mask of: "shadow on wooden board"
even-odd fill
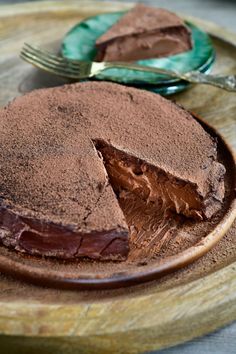
[[[53,354],[85,354],[89,353],[93,354],[98,353],[99,349],[96,345],[91,345],[91,343],[86,347],[86,340],[85,338],[78,340],[77,338],[54,337],[47,338],[43,337],[32,337],[10,336],[6,336],[0,335],[0,353],[3,354]],[[103,351],[104,354],[108,353],[107,351]],[[108,352],[112,354],[112,350]]]

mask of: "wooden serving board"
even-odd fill
[[[0,343],[1,353],[38,353],[40,349],[45,353],[118,353],[139,353],[176,344],[204,334],[236,319],[236,223],[214,250],[192,265],[160,280],[137,286],[124,289],[100,291],[62,291],[33,286],[0,275]],[[19,51],[24,42],[48,46],[60,40],[68,29],[83,18],[99,13],[126,9],[133,5],[117,3],[100,3],[96,1],[49,1],[37,3],[5,6],[0,7],[0,37],[1,45],[0,68],[0,106],[14,97],[35,88],[53,86],[64,82],[60,79],[55,79],[36,70],[20,60],[18,56]],[[183,93],[174,96],[173,99],[203,117],[222,134],[230,145],[236,147],[236,95],[209,86],[196,86]],[[217,53],[217,60],[214,71],[220,73],[236,73],[236,35],[229,33],[215,25],[193,18],[187,18],[211,33]]]

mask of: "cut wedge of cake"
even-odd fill
[[[173,13],[167,10],[158,8],[154,8],[139,4],[126,13],[110,29],[97,39],[96,46],[98,51],[96,61],[131,61],[143,59],[155,58],[168,56],[187,51],[192,48],[191,39],[191,34],[189,30],[186,26],[183,20]]]

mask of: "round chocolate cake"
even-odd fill
[[[209,218],[220,208],[224,195],[224,166],[217,161],[217,143],[187,111],[156,94],[111,83],[101,82],[86,82],[49,89],[37,90],[16,99],[0,111],[0,142],[1,146],[0,165],[1,186],[0,193],[0,240],[4,245],[29,254],[49,256],[66,259],[82,257],[104,260],[121,260],[127,257],[129,249],[129,229],[116,196],[133,193],[154,207],[200,220],[204,218]]]

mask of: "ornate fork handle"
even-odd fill
[[[236,75],[220,76],[204,74],[196,71],[194,71],[183,74],[177,72],[164,69],[160,68],[148,67],[131,63],[113,62],[105,63],[98,63],[99,65],[103,64],[103,70],[109,68],[128,68],[134,70],[167,75],[172,78],[178,79],[182,79],[189,82],[194,83],[207,84],[215,86],[224,89],[228,91],[236,92]],[[152,78],[150,82],[155,84],[157,82]]]
[[[203,74],[199,72],[193,72],[190,72],[183,75],[183,79],[185,76],[187,80],[194,83],[208,84],[211,85],[230,91],[236,91],[236,76],[234,75],[223,76],[219,76]]]

